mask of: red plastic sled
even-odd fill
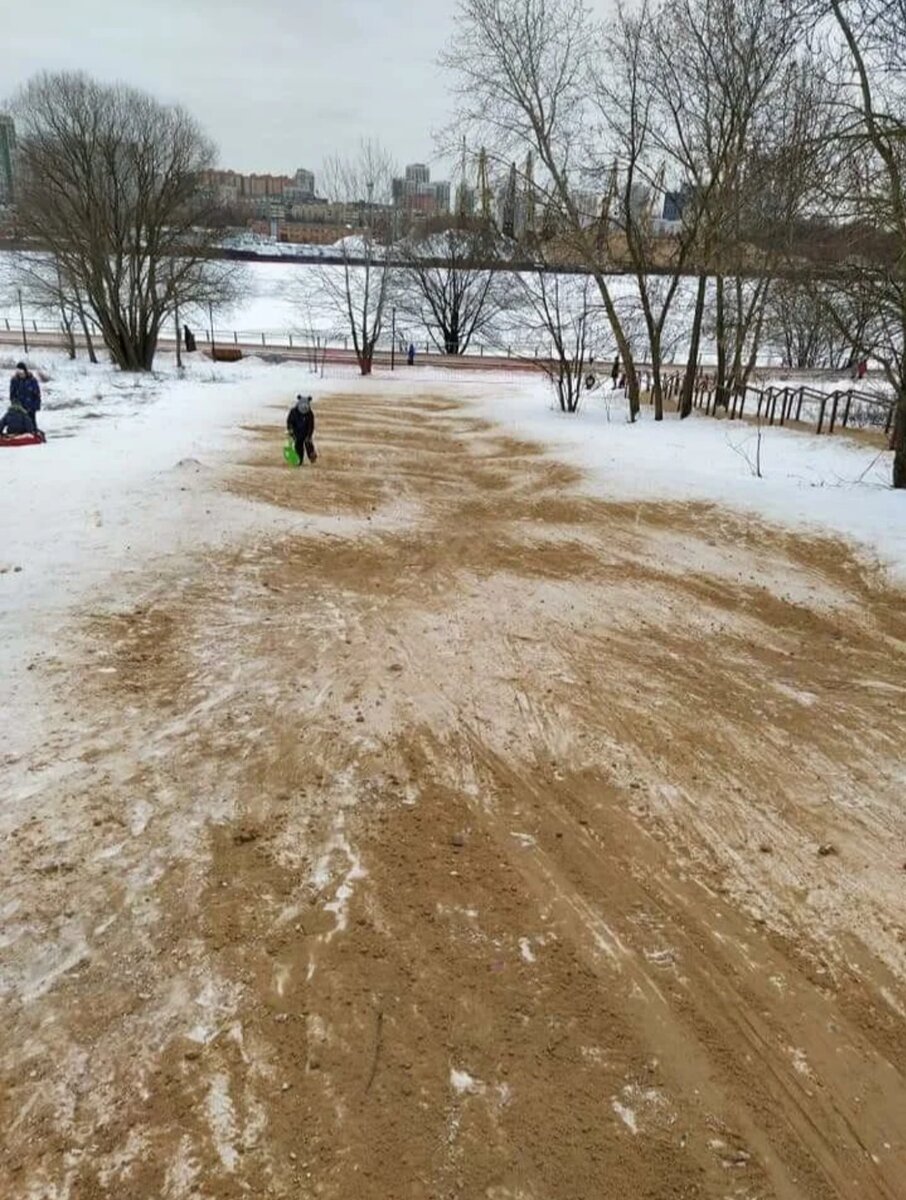
[[[0,436],[0,447],[16,447],[37,445],[44,444],[45,440],[42,436],[34,434],[25,434],[21,435],[4,435]]]

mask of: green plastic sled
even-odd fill
[[[283,451],[283,456],[286,463],[293,467],[300,467],[301,461],[292,439],[287,439]]]

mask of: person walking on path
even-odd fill
[[[42,398],[39,381],[28,369],[24,362],[19,362],[10,383],[10,406],[19,405],[29,416],[37,430],[37,414],[41,407]]]
[[[184,343],[186,352],[190,353],[195,352],[197,347],[196,343],[196,339],[193,333],[186,323],[183,327]]]
[[[620,373],[620,359],[618,354],[614,360],[611,374],[613,389],[616,390]]]
[[[416,353],[416,351],[414,343],[410,343],[407,354],[407,362],[410,367],[414,364]]]
[[[298,395],[295,403],[288,413],[286,424],[287,430],[293,439],[300,466],[304,463],[306,452],[311,463],[316,461],[317,455],[313,441],[313,436],[315,425],[315,420],[312,408],[312,397],[306,397]]]

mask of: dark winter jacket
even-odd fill
[[[289,412],[287,418],[287,429],[296,442],[303,442],[312,437],[315,425],[314,414],[311,409],[310,400],[297,402]]]
[[[23,378],[16,374],[10,381],[10,404],[18,403],[34,418],[41,407],[41,393],[39,381],[30,373]]]
[[[34,421],[29,413],[19,403],[12,403],[0,422],[0,435],[16,436],[26,434],[36,434],[36,427]]]

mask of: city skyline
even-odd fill
[[[181,104],[194,114],[218,146],[218,166],[246,174],[293,173],[301,163],[319,174],[329,157],[353,155],[363,137],[379,139],[400,165],[421,160],[443,175],[450,167],[437,152],[434,137],[448,119],[451,105],[437,67],[437,58],[449,36],[453,6],[450,0],[432,0],[413,8],[402,0],[335,0],[329,8],[308,0],[259,0],[252,19],[239,0],[196,0],[190,7],[173,0],[141,0],[130,7],[128,26],[116,0],[86,0],[76,8],[62,7],[53,0],[33,0],[27,21],[8,29],[1,111],[21,85],[39,71],[83,70],[106,82],[123,81],[152,93],[166,103]]]

